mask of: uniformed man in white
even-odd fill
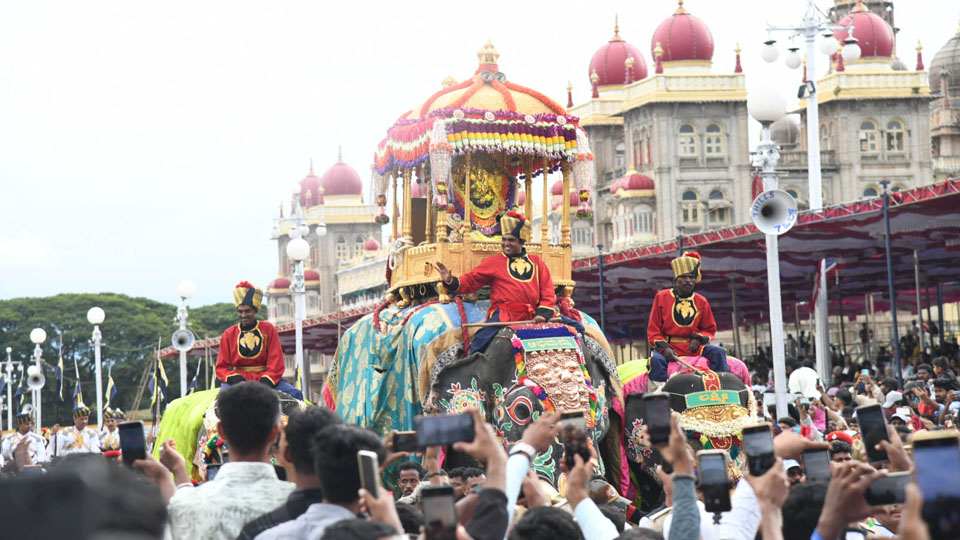
[[[88,427],[90,409],[82,404],[74,408],[74,425],[60,430],[57,436],[57,455],[62,457],[74,453],[100,453],[100,440],[98,432],[94,428]]]
[[[104,426],[99,433],[99,442],[101,451],[120,450],[120,446],[119,433],[117,428],[120,418],[123,418],[117,414],[123,412],[118,409],[115,410],[108,407],[104,411],[103,417],[104,419]]]
[[[17,422],[17,431],[10,434],[5,437],[0,445],[0,453],[5,461],[12,461],[16,449],[23,439],[27,439],[29,447],[28,453],[30,460],[30,464],[37,464],[49,461],[44,439],[39,435],[33,432],[34,424],[32,415],[22,412],[16,416]]]

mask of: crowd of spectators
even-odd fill
[[[425,525],[423,492],[434,486],[452,485],[459,524],[454,535],[458,540],[651,539],[825,539],[872,537],[929,538],[921,517],[922,495],[910,484],[905,505],[870,506],[863,498],[867,487],[887,473],[912,470],[906,439],[912,432],[954,427],[960,403],[960,387],[948,361],[922,367],[903,387],[870,365],[842,371],[828,391],[810,366],[793,359],[788,364],[790,390],[800,395],[785,417],[776,418],[773,408],[762,406],[766,387],[757,380],[758,416],[769,421],[774,434],[775,465],[760,477],[751,476],[744,466],[740,482],[733,484],[730,511],[715,516],[706,512],[698,494],[697,459],[674,413],[669,443],[654,447],[660,458],[657,473],[666,496],[664,506],[626,520],[625,507],[595,496],[597,451],[586,461],[578,454],[566,472],[565,498],[551,498],[540,486],[533,468],[535,455],[548,451],[560,432],[559,413],[545,413],[525,427],[520,443],[506,451],[479,411],[468,410],[474,419],[475,439],[453,445],[453,449],[471,456],[474,466],[442,469],[443,450],[431,446],[416,454],[393,451],[393,431],[383,438],[371,430],[344,423],[333,411],[312,405],[291,415],[284,425],[276,392],[254,381],[237,384],[220,392],[216,404],[218,431],[231,452],[214,479],[198,484],[189,479],[186,461],[171,440],[163,441],[157,458],[137,460],[132,470],[99,454],[68,455],[39,475],[19,466],[0,485],[0,519],[10,537],[229,539],[391,539],[424,537]],[[867,465],[854,411],[857,406],[879,402],[889,421],[889,440],[879,444],[889,455],[888,463]],[[830,482],[807,482],[801,452],[818,448],[829,449],[832,475]],[[357,455],[362,450],[377,455],[382,472],[376,496],[362,488]],[[22,462],[30,441],[17,448]]]

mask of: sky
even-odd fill
[[[650,40],[656,26],[675,11],[676,0],[518,2],[495,0],[469,4],[433,1],[401,2],[248,1],[0,0],[0,299],[86,292],[114,292],[176,303],[176,284],[189,278],[198,286],[191,306],[230,301],[233,285],[244,279],[263,287],[277,275],[277,249],[269,234],[280,203],[289,203],[293,186],[308,173],[311,158],[318,176],[336,161],[338,148],[367,184],[374,147],[399,115],[426,100],[449,74],[461,81],[474,73],[479,48],[490,38],[501,53],[499,65],[510,81],[533,88],[565,104],[567,83],[572,81],[575,104],[589,98],[588,66],[592,54],[612,36],[615,15],[619,16],[621,36],[641,50],[652,73]],[[759,59],[767,24],[784,26],[801,22],[804,0],[687,0],[684,7],[710,25],[715,42],[713,73],[733,72],[735,44],[740,43],[748,90],[764,84],[794,95],[801,73]],[[960,7],[955,0],[898,0],[896,5],[899,56],[913,68],[917,39],[923,39],[925,64],[957,31]],[[824,11],[832,1],[817,0]]]

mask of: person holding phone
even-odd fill
[[[524,245],[531,238],[532,226],[527,218],[515,212],[510,212],[500,217],[501,241],[501,256],[493,255],[486,258],[474,269],[458,277],[454,276],[443,262],[437,261],[435,266],[446,289],[451,293],[469,294],[478,290],[485,285],[490,285],[490,306],[487,313],[487,322],[533,321],[537,323],[549,322],[557,313],[554,285],[548,266],[539,256],[527,254]],[[478,330],[470,344],[470,352],[483,352],[501,328],[497,326],[486,326]],[[583,322],[561,315],[562,322],[577,329],[578,333],[584,335]]]
[[[659,383],[667,380],[669,362],[676,362],[680,356],[702,356],[708,359],[710,369],[716,372],[729,371],[724,349],[709,343],[714,337],[718,327],[706,298],[694,291],[695,286],[701,279],[701,261],[698,252],[689,252],[671,261],[674,278],[673,287],[659,291],[655,296],[648,325],[648,339],[652,349],[649,379]]]

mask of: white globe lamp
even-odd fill
[[[35,344],[40,344],[45,341],[47,336],[45,330],[41,328],[34,328],[30,333],[30,340]]]
[[[839,47],[837,40],[832,33],[828,32],[821,35],[820,50],[824,55],[830,56],[834,55],[837,51]]]
[[[855,62],[861,58],[861,49],[856,38],[850,37],[844,40],[844,45],[841,51],[841,55],[845,63],[850,63]]]
[[[751,116],[762,124],[769,124],[781,119],[786,113],[786,100],[778,91],[771,87],[760,87],[748,93],[747,102],[748,111]]]
[[[764,46],[761,52],[761,58],[765,61],[769,63],[775,62],[779,55],[779,51],[776,45],[776,41],[771,39],[764,42]]]
[[[88,310],[87,317],[89,323],[93,325],[97,325],[102,324],[105,319],[105,313],[103,309],[99,307],[93,307]]]
[[[192,281],[186,280],[179,283],[177,287],[178,296],[184,299],[190,299],[195,295],[196,291],[196,285]]]
[[[327,228],[325,224],[321,223],[316,226],[315,230],[315,234],[319,237],[324,237],[327,233]]]
[[[796,69],[801,65],[802,61],[801,57],[798,52],[799,49],[796,47],[790,47],[788,53],[785,58],[785,63],[788,68],[792,69]]]
[[[310,250],[309,244],[301,238],[294,238],[286,245],[286,253],[289,258],[297,262],[303,261],[308,258]]]

